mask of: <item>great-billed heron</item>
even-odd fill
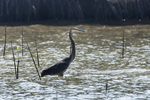
[[[75,27],[72,27],[69,31],[69,36],[71,43],[72,50],[70,56],[52,65],[42,71],[41,76],[42,77],[46,75],[54,75],[63,76],[63,74],[67,69],[71,62],[74,60],[75,56],[75,43],[73,39],[72,38],[72,31],[75,30],[81,31],[84,32],[84,30],[81,30]]]

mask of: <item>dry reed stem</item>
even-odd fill
[[[122,58],[124,58],[124,28],[123,30],[123,40],[122,40],[123,42],[122,47],[123,45],[122,50]]]
[[[35,44],[37,55],[38,66],[40,66],[39,62],[38,49],[36,39],[36,33],[35,36]]]
[[[41,78],[37,67],[33,57],[29,46],[28,45],[28,43],[26,43],[28,47],[28,50],[29,50],[34,64],[37,72],[40,80],[41,80]]]
[[[106,82],[106,92],[107,94],[108,86],[108,79]]]
[[[5,56],[6,44],[6,24],[5,27],[5,42],[4,47],[3,58]]]
[[[12,40],[11,42],[11,45],[13,57],[14,64],[15,74],[16,79],[17,79],[16,74],[16,66],[14,53],[12,44]]]
[[[23,25],[22,27],[22,57],[23,55]]]
[[[17,70],[16,77],[17,80],[19,77],[19,62],[20,62],[18,58]]]

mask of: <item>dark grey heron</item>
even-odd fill
[[[71,43],[72,50],[71,53],[69,57],[62,60],[50,66],[42,71],[41,76],[42,77],[46,75],[54,75],[63,76],[63,74],[67,69],[72,61],[74,60],[75,56],[75,44],[73,39],[72,38],[72,31],[75,30],[81,31],[84,32],[84,30],[81,30],[75,27],[72,27],[69,31],[69,36]]]

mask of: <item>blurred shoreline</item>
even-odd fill
[[[37,21],[21,22],[6,22],[0,23],[0,26],[6,26],[4,25],[11,26],[22,26],[35,25],[37,24],[51,26],[62,26],[75,25],[73,26],[77,25],[81,25],[79,24],[86,25],[102,25],[115,26],[119,26],[134,25],[148,25],[150,24],[150,20],[149,19],[145,20],[144,20],[138,19],[140,20],[121,20],[113,21],[115,20],[106,21],[90,20],[83,20],[85,21],[81,20],[74,20],[70,21],[66,20],[60,20],[62,21],[56,20],[58,21],[50,20]]]

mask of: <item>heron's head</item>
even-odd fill
[[[86,32],[83,30],[79,29],[75,27],[72,27],[71,30],[75,30],[83,32]]]
[[[79,29],[75,27],[72,27],[70,30],[69,34],[72,38],[72,31],[75,30],[85,32],[84,30]]]

